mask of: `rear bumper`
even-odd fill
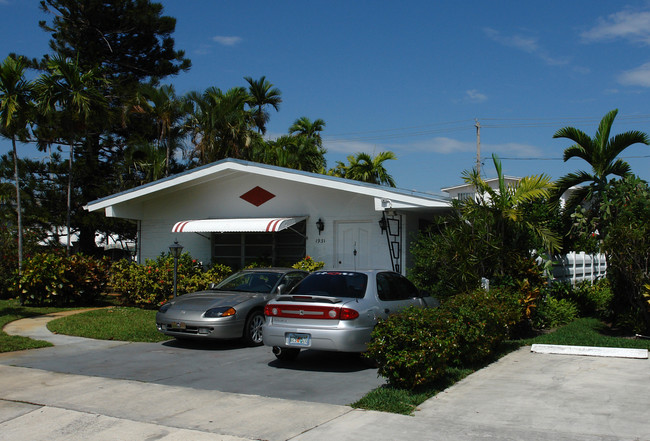
[[[276,346],[284,348],[314,349],[319,350],[346,352],[365,352],[370,339],[372,328],[318,328],[272,325],[271,325],[267,322],[262,328],[264,344],[268,346]],[[292,333],[299,334],[309,334],[310,339],[309,345],[293,345],[288,343],[288,334]]]

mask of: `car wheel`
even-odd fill
[[[296,359],[300,353],[300,349],[294,348],[282,348],[275,346],[273,348],[273,352],[277,359],[283,361],[292,361]]]
[[[244,333],[243,337],[246,343],[251,346],[257,346],[262,345],[262,326],[265,321],[264,315],[259,311],[253,311],[248,317],[245,324]]]

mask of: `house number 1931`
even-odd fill
[[[315,240],[315,243],[318,244],[322,244],[326,242],[324,238],[319,238]]]

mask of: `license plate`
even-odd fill
[[[300,334],[290,333],[286,335],[286,344],[293,346],[310,346],[310,334]]]

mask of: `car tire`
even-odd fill
[[[273,348],[273,352],[277,359],[283,361],[294,361],[298,356],[301,350],[297,348],[282,348],[275,346]]]
[[[243,338],[246,344],[250,346],[259,346],[263,344],[262,337],[262,326],[265,321],[265,317],[261,311],[253,311],[247,318],[245,323],[244,330]]]

